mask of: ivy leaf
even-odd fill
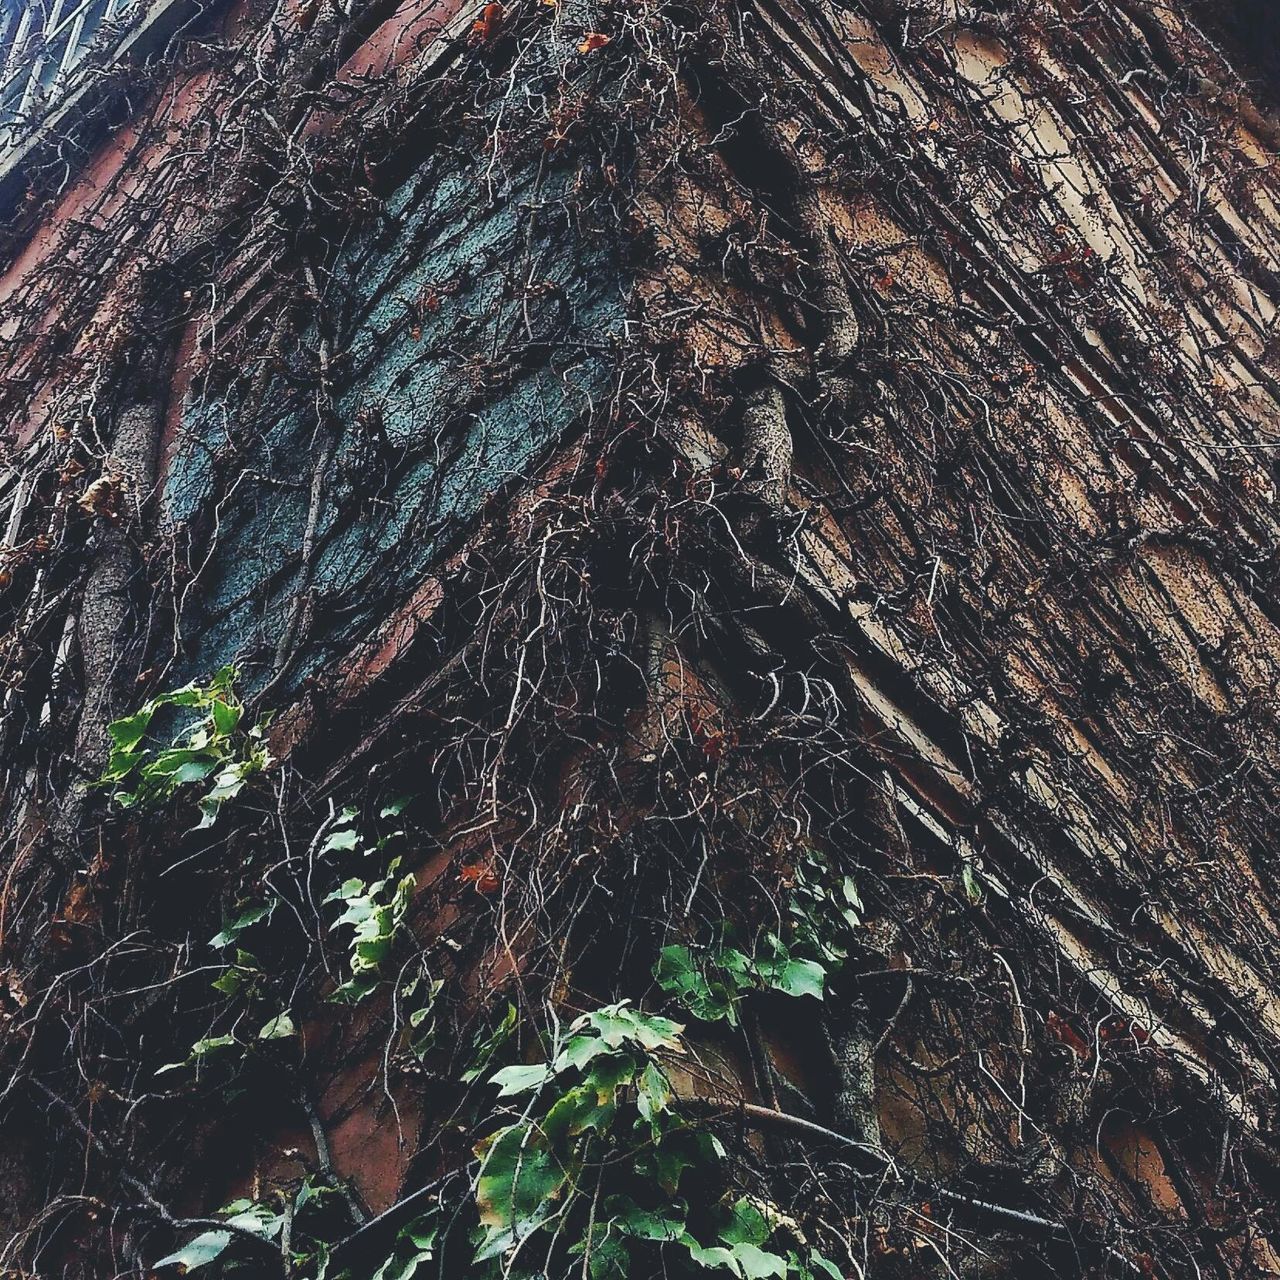
[[[623,1280],[630,1274],[630,1253],[624,1242],[610,1231],[612,1224],[607,1223],[602,1226],[598,1225],[582,1240],[570,1248],[569,1253],[575,1256],[586,1256],[589,1280],[607,1280],[611,1277],[619,1277]]]
[[[275,1239],[281,1232],[284,1220],[283,1214],[274,1211],[266,1205],[249,1200],[238,1200],[224,1207],[220,1212],[232,1215],[227,1218],[229,1224],[259,1236],[265,1239]]]
[[[653,1175],[658,1184],[667,1195],[674,1196],[678,1189],[681,1177],[685,1170],[695,1166],[695,1160],[684,1144],[669,1137],[659,1143],[649,1154],[646,1164],[652,1162]]]
[[[610,1226],[623,1234],[645,1240],[663,1242],[679,1241],[685,1231],[684,1220],[667,1216],[663,1211],[644,1209],[628,1197],[620,1195],[609,1198],[606,1209]]]
[[[335,989],[329,999],[332,1003],[358,1004],[378,988],[378,978],[374,975],[362,975],[348,980]]]
[[[632,1053],[623,1053],[615,1055],[602,1055],[594,1061],[592,1068],[584,1077],[582,1087],[592,1090],[602,1102],[612,1099],[620,1087],[632,1083],[640,1069],[640,1064]]]
[[[203,1266],[217,1259],[229,1246],[231,1239],[230,1232],[214,1230],[199,1235],[188,1244],[153,1264],[156,1269],[167,1266],[181,1266],[184,1273]]]
[[[553,1069],[557,1074],[571,1068],[580,1069],[586,1066],[599,1054],[608,1052],[608,1047],[598,1036],[588,1035],[575,1035],[568,1040],[554,1062]]]
[[[149,704],[132,715],[115,720],[107,728],[116,751],[132,753],[145,736],[154,715],[154,707]]]
[[[139,710],[108,725],[112,748],[107,769],[99,783],[115,785],[113,799],[123,807],[160,805],[174,796],[181,788],[216,775],[213,789],[199,801],[203,827],[213,824],[222,803],[240,792],[249,777],[270,765],[272,759],[262,743],[266,716],[246,734],[240,731],[244,707],[231,692],[236,671],[226,667],[206,686],[192,684],[150,700]],[[179,733],[169,746],[150,750],[143,745],[158,710],[169,707],[194,709],[204,714]]]
[[[652,1123],[656,1116],[668,1110],[672,1095],[672,1091],[668,1080],[656,1063],[651,1061],[646,1066],[637,1083],[637,1108],[642,1118],[647,1122]]]
[[[720,1231],[720,1239],[729,1244],[745,1244],[763,1245],[773,1230],[764,1215],[748,1197],[741,1197],[732,1207],[730,1220],[727,1226]]]
[[[106,770],[99,781],[102,784],[121,782],[129,777],[145,758],[145,751],[128,751],[112,750]],[[123,804],[136,798],[130,793],[117,792],[115,797],[119,803]]]
[[[490,1079],[490,1083],[499,1086],[499,1097],[512,1096],[538,1088],[549,1078],[550,1073],[544,1064],[520,1065],[509,1066],[495,1073]]]
[[[273,901],[268,903],[257,904],[246,909],[221,931],[209,940],[209,945],[219,949],[224,948],[236,941],[239,935],[252,925],[272,914],[275,905]]]
[[[842,882],[842,892],[850,907],[859,912],[864,911],[864,906],[856,887],[855,883],[851,877],[845,876]]]
[[[155,1268],[167,1266],[180,1266],[185,1273],[217,1260],[231,1244],[232,1232],[214,1229],[197,1236],[187,1245],[153,1264]],[[280,1233],[284,1217],[263,1205],[241,1199],[226,1206],[219,1212],[227,1216],[228,1224],[264,1239],[275,1239]]]
[[[206,828],[215,822],[224,803],[236,797],[244,787],[249,776],[262,767],[262,762],[255,758],[249,760],[233,762],[225,766],[217,775],[214,786],[199,802],[202,818],[196,829]]]
[[[241,990],[245,983],[244,973],[238,968],[228,967],[218,978],[212,981],[211,987],[225,995],[233,997]]]
[[[239,675],[238,668],[233,664],[224,664],[215,674],[210,685],[210,690],[225,694],[229,693]]]
[[[832,1262],[816,1250],[811,1250],[808,1259],[811,1265],[820,1269],[833,1280],[844,1280],[843,1272]]]
[[[269,1020],[261,1029],[258,1034],[259,1040],[270,1040],[287,1038],[296,1034],[296,1026],[287,1011],[279,1014]]]
[[[574,1137],[591,1129],[604,1131],[612,1123],[617,1111],[616,1090],[619,1081],[603,1078],[594,1073],[582,1083],[568,1090],[551,1106],[543,1125],[549,1143],[562,1145],[567,1138]],[[633,1066],[627,1078],[635,1072]]]
[[[825,968],[815,961],[792,958],[762,962],[758,966],[761,979],[767,986],[790,996],[812,996],[821,1001],[824,997]]]
[[[769,1280],[773,1276],[779,1280],[785,1280],[787,1265],[785,1258],[780,1255],[764,1250],[754,1244],[744,1242],[733,1245],[731,1266],[745,1280]]]
[[[717,1246],[703,1247],[686,1233],[681,1239],[688,1250],[690,1258],[695,1264],[712,1269],[721,1268],[728,1269],[742,1280],[786,1280],[787,1262],[783,1256],[769,1252],[749,1243],[738,1243],[728,1247]]]
[[[472,1062],[460,1078],[463,1083],[472,1083],[480,1078],[497,1050],[509,1039],[516,1026],[517,1016],[515,1005],[508,1002],[505,1013],[489,1036],[476,1046]]]
[[[434,1249],[439,1233],[439,1227],[432,1223],[429,1217],[425,1215],[410,1221],[398,1234],[398,1239],[407,1240],[416,1250],[428,1252]]]
[[[188,748],[172,748],[158,752],[153,761],[146,766],[145,775],[150,778],[163,778],[176,784],[188,779],[198,781],[209,775],[219,765],[216,753]]]
[[[576,1029],[589,1024],[610,1049],[616,1049],[628,1042],[637,1043],[648,1051],[664,1048],[678,1051],[681,1047],[678,1037],[683,1028],[679,1023],[657,1015],[645,1014],[631,1008],[626,1001],[603,1007],[579,1019],[572,1025]]]
[[[646,1167],[651,1163],[655,1180],[667,1196],[675,1196],[683,1174],[686,1170],[718,1165],[725,1157],[725,1150],[715,1135],[702,1128],[677,1128],[663,1135],[639,1158]]]
[[[433,1256],[433,1250],[429,1248],[404,1255],[395,1251],[372,1275],[371,1280],[411,1280],[418,1272],[422,1264],[431,1260]]]
[[[323,900],[325,904],[335,901],[351,901],[362,897],[365,892],[365,881],[358,878],[349,878],[339,887],[326,896]]]
[[[158,1075],[185,1067],[194,1063],[198,1063],[211,1055],[238,1043],[233,1034],[202,1038],[194,1043],[187,1059],[183,1062],[167,1064],[157,1069],[155,1074]]]
[[[513,1247],[538,1227],[552,1212],[551,1201],[558,1196],[568,1176],[557,1159],[543,1144],[540,1135],[528,1124],[517,1124],[498,1131],[479,1148],[483,1161],[477,1181],[475,1198],[481,1224],[485,1229],[485,1236],[475,1256],[477,1263],[497,1256]]]
[[[733,1001],[721,985],[713,986],[698,964],[691,949],[683,945],[671,945],[661,949],[654,975],[663,991],[681,1001],[696,1019],[707,1021],[729,1020],[735,1026],[737,1019]]]
[[[697,1265],[711,1269],[723,1267],[734,1270],[732,1250],[721,1246],[703,1247],[691,1236],[686,1233],[681,1238],[681,1243],[685,1245],[691,1260]]]
[[[344,828],[333,832],[327,839],[321,850],[322,853],[351,851],[357,848],[359,841],[358,832],[353,828]]]
[[[633,1038],[634,1030],[633,1021],[624,1004],[618,1004],[605,1007],[585,1016],[583,1020],[593,1028],[607,1047],[611,1049],[618,1049],[627,1041]]]
[[[211,710],[215,728],[218,734],[227,736],[234,732],[242,717],[243,707],[239,704],[218,699],[212,702]]]

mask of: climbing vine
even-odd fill
[[[134,118],[128,145],[32,135],[26,198],[9,219],[0,401],[14,430],[0,477],[0,749],[6,850],[0,916],[0,1270],[76,1280],[188,1269],[294,1280],[732,1275],[740,1279],[1265,1275],[1274,1262],[1276,988],[1274,606],[1280,559],[1274,500],[1274,123],[1196,20],[1154,0],[759,4],[513,0],[470,7],[339,4],[197,6],[154,60],[90,69]]]

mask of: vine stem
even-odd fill
[[[278,1248],[266,1237],[224,1219],[208,1217],[177,1217],[157,1200],[149,1187],[126,1169],[118,1169],[118,1176],[143,1202],[138,1208],[143,1212],[154,1216],[172,1230],[220,1231],[237,1238],[276,1259],[280,1257]],[[39,1079],[31,1078],[31,1084],[65,1113],[72,1124],[86,1139],[105,1161],[114,1159],[114,1155],[82,1119],[70,1103]]]
[[[871,1161],[898,1174],[897,1167],[891,1156],[881,1148],[859,1141],[810,1120],[771,1108],[730,1099],[703,1098],[685,1100],[684,1105],[700,1110],[721,1113],[736,1113],[763,1126],[786,1129],[825,1142],[856,1150]],[[913,1179],[931,1197],[1062,1239],[1071,1238],[1070,1229],[1063,1223],[1025,1211],[968,1196],[921,1179]]]

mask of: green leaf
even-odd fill
[[[216,774],[214,786],[199,802],[202,819],[199,826],[209,826],[216,819],[220,805],[240,792],[248,777],[269,765],[271,757],[262,742],[266,716],[245,735],[241,730],[243,707],[230,691],[235,672],[224,668],[207,687],[193,684],[152,699],[136,712],[113,722],[108,728],[113,745],[108,766],[100,782],[116,784],[113,799],[123,807],[161,805],[186,786],[201,783]],[[205,713],[165,747],[147,750],[143,745],[158,710],[165,707],[189,708]]]
[[[508,1040],[516,1025],[517,1013],[514,1004],[508,1003],[505,1013],[489,1036],[476,1046],[471,1064],[460,1076],[462,1083],[471,1083],[480,1078],[497,1049]]]
[[[334,1188],[314,1182],[309,1174],[304,1180],[295,1198],[295,1214],[299,1214],[308,1205],[322,1200],[335,1194]]]
[[[670,1242],[679,1240],[685,1231],[684,1220],[671,1217],[661,1210],[648,1210],[641,1207],[628,1197],[619,1195],[610,1198],[606,1208],[610,1226],[628,1236],[651,1241]]]
[[[567,1090],[552,1106],[543,1121],[543,1128],[549,1142],[559,1147],[563,1146],[567,1139],[575,1137],[589,1130],[606,1130],[612,1122],[617,1110],[612,1090],[602,1090],[588,1082]]]
[[[207,759],[199,759],[189,761],[181,765],[172,775],[172,783],[176,786],[202,781],[212,773],[217,767],[217,760]]]
[[[655,1117],[668,1110],[672,1096],[672,1091],[668,1080],[656,1063],[649,1061],[637,1082],[637,1108],[644,1121],[652,1123]]]
[[[833,1280],[844,1280],[843,1272],[832,1262],[819,1252],[811,1249],[808,1256],[808,1260],[811,1266],[819,1268]]]
[[[158,1075],[197,1063],[214,1054],[238,1044],[233,1035],[221,1035],[201,1039],[193,1044],[188,1057],[184,1062],[168,1064],[161,1067],[154,1073]]]
[[[350,1004],[356,1004],[360,1002],[378,988],[379,979],[375,976],[357,976],[341,984],[328,998],[330,1002]]]
[[[145,766],[144,773],[147,777],[171,779],[185,767],[194,764],[208,767],[200,777],[207,776],[218,764],[218,758],[215,753],[183,747],[166,749],[158,752]]]
[[[270,1040],[287,1038],[296,1034],[296,1027],[288,1012],[282,1012],[269,1020],[261,1029],[258,1034],[259,1040]]]
[[[351,851],[357,848],[359,843],[359,833],[353,828],[345,828],[333,832],[327,839],[321,850],[322,853]]]
[[[490,1079],[490,1083],[499,1086],[499,1097],[505,1097],[527,1092],[540,1086],[551,1076],[548,1068],[542,1064],[528,1066],[524,1065],[509,1066],[494,1074]]]
[[[733,1246],[733,1269],[745,1280],[769,1280],[773,1276],[779,1280],[785,1280],[787,1266],[785,1258],[780,1255],[764,1250],[751,1243],[738,1243]]]
[[[625,1000],[616,1004],[603,1007],[576,1020],[571,1030],[590,1025],[610,1049],[616,1049],[629,1042],[638,1044],[647,1050],[662,1048],[680,1050],[679,1033],[684,1029],[681,1025],[663,1017],[647,1014],[634,1010]]]
[[[398,1234],[398,1239],[409,1241],[416,1250],[425,1251],[434,1249],[439,1233],[439,1226],[433,1223],[427,1214],[413,1220],[401,1229]]]
[[[653,1175],[661,1188],[667,1195],[675,1195],[684,1171],[695,1166],[696,1162],[688,1151],[679,1145],[668,1141],[663,1141],[650,1154],[653,1167]]]
[[[422,1265],[431,1260],[433,1255],[431,1249],[404,1254],[397,1252],[388,1257],[372,1275],[370,1280],[410,1280],[417,1275]]]
[[[326,896],[323,900],[325,904],[336,901],[348,901],[363,900],[366,890],[366,882],[358,878],[348,878],[343,884]]]
[[[654,976],[662,989],[685,1004],[696,1018],[706,1021],[715,1021],[727,1018],[733,1019],[733,1004],[722,986],[718,991],[702,971],[689,947],[682,945],[671,945],[661,949]]]
[[[751,1243],[736,1243],[729,1247],[714,1246],[704,1247],[686,1233],[681,1239],[694,1263],[703,1267],[728,1269],[743,1280],[786,1280],[787,1262],[783,1256],[769,1252]]]
[[[146,752],[142,751],[135,751],[129,752],[112,750],[107,768],[99,782],[101,784],[122,781],[130,776],[141,761],[145,759]]]
[[[812,996],[821,1001],[824,997],[825,968],[815,961],[791,958],[763,962],[758,965],[761,980],[769,987],[791,996]]]
[[[225,664],[216,672],[211,681],[211,688],[223,692],[228,692],[232,687],[239,676],[239,668],[234,664]]]
[[[283,1214],[273,1211],[269,1206],[253,1201],[239,1200],[219,1211],[233,1215],[228,1217],[228,1223],[243,1230],[248,1231],[265,1239],[274,1239],[281,1233],[284,1219]]]
[[[211,708],[214,725],[217,732],[225,737],[232,734],[240,722],[243,712],[243,707],[239,704],[216,699],[212,704]]]
[[[214,1230],[199,1235],[187,1245],[153,1264],[155,1268],[170,1266],[180,1266],[187,1272],[203,1266],[217,1259],[229,1246],[231,1239],[231,1232]]]
[[[624,1051],[616,1054],[603,1054],[594,1060],[590,1070],[583,1076],[582,1087],[593,1090],[602,1101],[612,1099],[620,1087],[632,1084],[641,1069],[641,1062],[633,1052]]]
[[[583,1034],[573,1036],[568,1040],[554,1062],[553,1068],[556,1073],[561,1073],[569,1069],[583,1069],[597,1056],[609,1052],[609,1048],[601,1038],[595,1035]]]
[[[216,979],[211,983],[211,987],[225,995],[233,997],[241,990],[245,983],[244,972],[237,968],[229,967]]]
[[[530,1125],[518,1124],[499,1131],[480,1146],[483,1161],[477,1181],[475,1197],[481,1225],[485,1228],[485,1237],[474,1259],[478,1262],[498,1256],[536,1229],[552,1212],[551,1201],[560,1194],[568,1175],[553,1154],[543,1146],[540,1136]]]
[[[184,708],[190,708],[202,706],[208,701],[209,693],[193,683],[176,690],[159,696],[151,701],[154,707],[170,706]]]
[[[232,1047],[238,1043],[233,1035],[228,1034],[205,1038],[199,1040],[193,1044],[191,1054],[193,1058],[202,1058],[226,1048]]]
[[[272,902],[257,904],[247,908],[210,940],[209,946],[221,949],[236,941],[240,934],[254,924],[271,915],[276,903]]]
[[[704,982],[695,964],[691,949],[683,945],[669,945],[661,949],[654,976],[664,991],[674,995],[686,995]]]
[[[709,1269],[724,1268],[735,1270],[732,1250],[721,1246],[703,1247],[691,1236],[686,1233],[680,1238],[687,1250],[690,1258],[695,1264]]]
[[[132,715],[115,720],[108,727],[108,732],[116,749],[122,752],[132,752],[145,736],[154,714],[154,708],[148,705]]]
[[[630,1253],[624,1242],[611,1229],[611,1223],[597,1224],[588,1236],[571,1247],[569,1253],[573,1256],[585,1256],[587,1260],[587,1269],[590,1280],[608,1280],[612,1277],[619,1277],[623,1280],[630,1274]]]
[[[773,1230],[764,1215],[748,1197],[742,1197],[736,1201],[731,1210],[731,1216],[728,1225],[719,1232],[720,1238],[724,1243],[763,1245]]]

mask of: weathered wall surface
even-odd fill
[[[595,1195],[556,1183],[563,1237],[530,1216],[527,1248],[476,1261],[453,1238],[497,1212],[470,1194],[474,1143],[507,1119],[479,1067],[539,1061],[575,1014],[623,997],[688,1021],[684,1056],[665,1059],[679,1107],[711,1119],[732,1168],[666,1190],[695,1233],[744,1190],[777,1217],[765,1244],[822,1247],[840,1275],[1277,1275],[1278,1080],[1276,479],[1280,200],[1271,90],[1245,85],[1209,19],[1145,1],[581,6],[564,1],[451,13],[409,5],[357,30],[302,6],[273,37],[250,5],[163,87],[122,155],[90,172],[114,227],[150,207],[131,244],[74,192],[12,256],[4,390],[13,420],[4,748],[12,841],[2,920],[12,1043],[3,1100],[38,1099],[40,1134],[79,1134],[100,1216],[82,1217],[70,1169],[51,1157],[38,1188],[15,1161],[12,1259],[113,1256],[128,1275],[198,1228],[173,1227],[242,1193],[294,1213],[304,1176],[342,1199],[319,1236],[360,1260],[428,1202],[452,1223],[439,1270],[529,1266],[578,1275],[600,1220],[631,1242],[591,1276],[689,1273],[671,1235],[627,1236],[609,1189],[644,1166],[637,1152],[594,1165]],[[76,782],[101,767],[106,716],[233,659],[273,722],[274,764],[197,834],[181,792],[155,817],[119,814]],[[351,962],[328,892],[412,872],[374,991],[352,1009],[328,999]],[[749,956],[732,1020],[664,978],[660,947],[684,947],[720,982],[728,944]],[[257,907],[238,960],[204,940]],[[55,242],[82,285],[49,277]],[[229,1036],[207,1068],[188,1046]]]

